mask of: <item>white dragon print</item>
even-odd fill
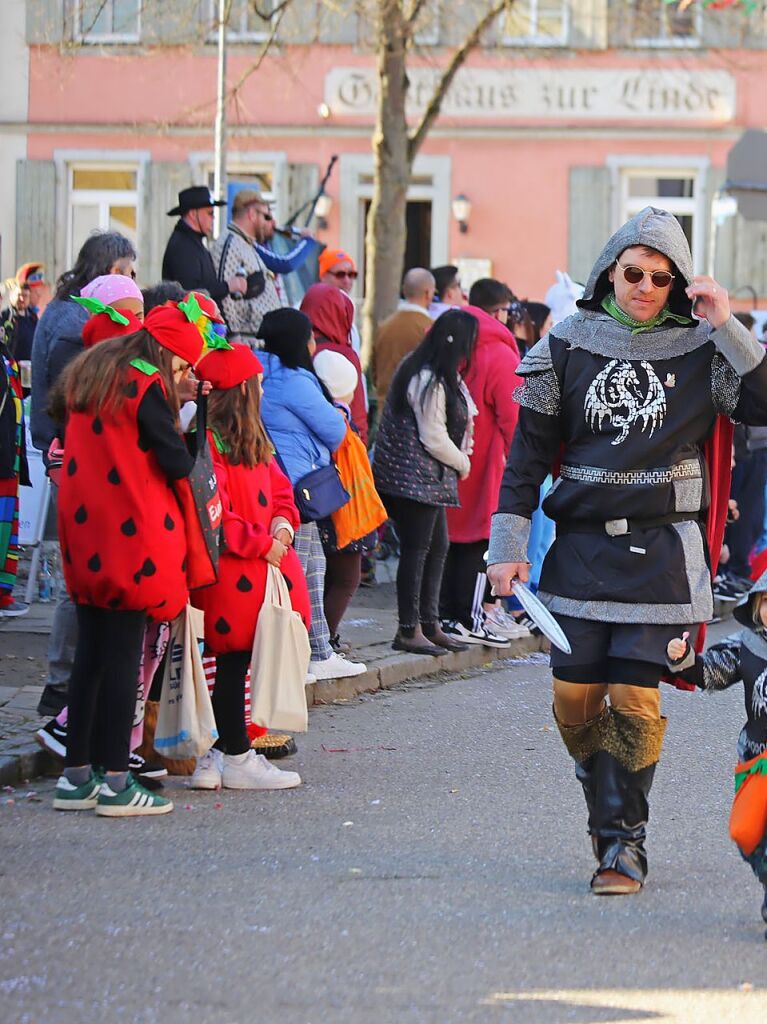
[[[650,436],[663,424],[666,411],[666,399],[664,389],[651,364],[641,360],[641,365],[647,376],[648,383],[647,394],[643,394],[642,386],[634,366],[629,361],[613,359],[600,372],[588,388],[584,405],[584,412],[586,420],[593,431],[601,430],[602,422],[606,419],[614,426],[620,428],[620,434],[610,443],[617,446],[625,441],[632,425],[641,420],[641,430],[650,430]]]
[[[765,692],[765,685],[767,682],[767,669],[765,669],[757,678],[754,684],[751,703],[752,705],[752,712],[755,717],[762,715],[767,715],[767,692]]]

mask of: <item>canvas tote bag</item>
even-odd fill
[[[271,729],[302,733],[308,729],[308,716],[305,691],[306,675],[309,667],[310,649],[308,634],[299,613],[292,609],[289,593],[284,578],[278,568],[268,564],[264,602],[257,621],[251,660],[251,719],[254,724]]]
[[[172,623],[168,654],[162,684],[154,742],[155,751],[163,755],[175,758],[200,757],[208,751],[218,737],[216,725],[198,643],[198,635],[204,635],[202,614],[188,604],[186,608]]]

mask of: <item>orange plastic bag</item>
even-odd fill
[[[350,495],[350,500],[331,515],[339,549],[344,548],[353,541],[358,540],[375,530],[387,520],[387,514],[375,487],[372,471],[364,443],[348,425],[346,435],[333,457],[344,487]]]
[[[746,857],[752,854],[767,832],[767,751],[746,762],[738,764],[735,770],[735,785],[736,793],[731,812],[729,826],[731,837]]]

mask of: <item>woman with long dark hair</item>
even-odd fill
[[[439,624],[439,595],[448,542],[445,508],[458,506],[457,483],[469,474],[474,404],[461,378],[469,368],[477,340],[478,324],[474,315],[453,309],[439,316],[419,346],[400,363],[392,382],[378,432],[373,466],[376,486],[399,532],[401,549],[397,578],[399,628],[392,647],[412,653],[439,655],[448,650],[465,650],[465,645],[445,635]]]

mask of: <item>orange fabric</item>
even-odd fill
[[[737,790],[732,807],[729,824],[730,836],[746,857],[752,854],[767,832],[767,752],[746,762],[739,763],[735,770],[736,778],[743,773],[748,772]]]
[[[331,515],[339,550],[345,547],[353,541],[358,540],[375,530],[387,520],[387,514],[374,485],[372,472],[364,443],[348,424],[346,435],[333,457],[343,484],[350,495],[350,500]]]

